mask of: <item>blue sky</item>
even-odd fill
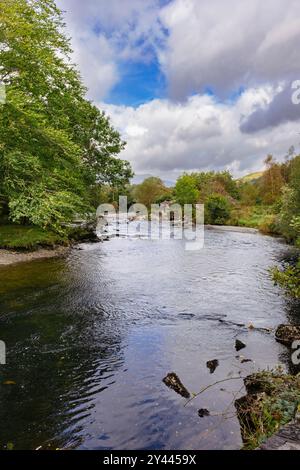
[[[160,98],[164,98],[166,95],[166,81],[164,75],[162,74],[157,60],[154,57],[149,63],[139,62],[121,62],[118,66],[122,78],[111,90],[106,100],[110,104],[132,106],[136,107],[153,99]]]
[[[128,143],[122,157],[128,158],[137,174],[155,174],[171,180],[183,171],[227,168],[238,175],[261,169],[263,159],[269,152],[282,159],[290,146],[299,147],[298,136],[300,109],[291,103],[291,83],[300,78],[300,3],[293,0],[252,0],[248,3],[236,0],[106,0],[57,0],[58,6],[64,10],[68,33],[72,38],[74,57],[88,90],[88,97],[111,116],[112,122]]]

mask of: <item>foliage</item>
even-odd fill
[[[67,243],[67,239],[60,236],[56,233],[44,230],[39,227],[33,226],[24,226],[11,224],[9,225],[2,225],[0,232],[0,247],[8,249],[20,249],[29,250],[37,248],[38,246],[49,247],[53,247],[57,245]]]
[[[145,179],[142,183],[134,187],[132,195],[136,202],[143,204],[150,209],[151,204],[157,203],[170,197],[170,192],[161,179],[156,177],[150,177]]]
[[[233,206],[231,211],[231,215],[229,221],[228,220],[229,225],[245,227],[256,228],[258,229],[264,222],[266,218],[270,215],[269,208],[266,206],[259,205],[253,206],[254,205],[246,206],[242,204]]]
[[[200,195],[199,191],[197,188],[195,179],[193,175],[183,174],[177,181],[174,190],[174,195],[177,203],[182,205],[189,204],[195,204],[198,202]]]
[[[62,232],[62,222],[71,221],[76,213],[83,214],[91,210],[92,199],[91,194],[94,187],[100,184],[108,184],[119,187],[128,183],[132,173],[128,163],[115,157],[124,147],[119,134],[111,126],[108,118],[85,98],[85,90],[77,70],[70,60],[71,51],[69,41],[64,34],[64,26],[61,12],[55,5],[54,0],[0,0],[0,79],[6,86],[7,103],[1,107],[0,122],[0,194],[8,206],[11,220],[20,223],[30,223]]]
[[[259,372],[250,376],[245,379],[245,383],[248,395],[240,399],[235,402],[241,427],[245,449],[255,449],[282,426],[294,419],[300,404],[300,376],[284,375],[280,369],[275,371],[265,371]]]
[[[270,154],[265,161],[266,169],[262,176],[260,180],[260,192],[261,198],[263,203],[268,204],[274,204],[280,197],[282,189],[285,183],[284,177],[283,166],[276,162]]]
[[[290,163],[290,175],[289,184],[284,188],[280,214],[280,225],[281,233],[285,236],[287,240],[295,242],[300,235],[300,226],[299,222],[300,214],[300,156],[296,156]]]
[[[276,284],[277,284],[284,288],[288,294],[295,298],[300,299],[300,260],[295,266],[288,266],[283,270],[277,269],[279,268],[274,268],[272,271],[273,278]]]
[[[191,175],[195,182],[197,188],[200,192],[203,203],[207,197],[215,193],[221,194],[235,199],[239,199],[239,190],[237,182],[228,171],[216,172],[210,171],[212,172],[206,172],[192,173]]]
[[[246,181],[244,182],[239,184],[239,188],[240,200],[242,206],[254,206],[258,205],[262,202],[260,194],[260,188],[258,184],[254,181]]]
[[[227,198],[221,195],[217,194],[213,194],[207,198],[205,205],[205,223],[209,224],[222,225],[226,224],[230,217],[231,212],[231,208]]]

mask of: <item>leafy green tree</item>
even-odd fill
[[[135,187],[133,192],[133,196],[137,202],[143,204],[149,208],[153,204],[157,202],[163,198],[169,198],[170,192],[166,187],[160,178],[154,177],[149,177],[140,184]]]
[[[103,183],[115,185],[127,184],[132,173],[128,163],[116,158],[124,146],[119,134],[111,126],[107,117],[88,101],[84,98],[86,91],[82,84],[78,71],[70,60],[71,51],[69,41],[65,36],[62,15],[53,0],[0,0],[0,81],[6,85],[7,103],[0,109],[0,191],[1,199],[8,206],[10,219],[19,223],[27,222],[62,232],[62,222],[70,221],[77,212],[82,214],[91,210],[93,187]]]
[[[225,171],[219,172],[209,171],[211,172],[196,172],[191,174],[196,183],[196,187],[200,192],[202,200],[205,201],[206,197],[216,193],[229,196],[235,199],[239,199],[239,190],[237,182],[233,178],[229,171]]]
[[[239,187],[240,201],[242,205],[247,206],[254,206],[261,203],[260,195],[260,189],[257,183],[255,182],[246,182],[248,181],[241,183]]]
[[[218,194],[215,194],[208,197],[205,203],[205,223],[208,224],[223,225],[229,220],[231,212],[231,207],[226,197]]]
[[[193,175],[184,174],[176,180],[176,184],[174,190],[174,195],[177,203],[182,205],[187,204],[195,204],[199,201],[200,193],[197,188],[197,184],[195,179]]]

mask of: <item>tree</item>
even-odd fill
[[[199,190],[201,197],[201,201],[205,202],[206,198],[213,194],[220,194],[235,199],[239,199],[240,195],[239,192],[239,188],[237,182],[233,178],[229,171],[225,170],[227,171],[217,172],[212,171],[208,172],[196,172],[191,174],[191,175],[195,181],[197,189]]]
[[[71,62],[69,41],[64,34],[64,25],[61,13],[52,0],[0,0],[0,81],[6,85],[7,104],[1,107],[0,122],[0,193],[8,206],[10,218],[17,223],[26,222],[61,231],[63,222],[71,221],[76,213],[84,213],[91,210],[91,194],[94,186],[102,183],[119,185],[128,183],[132,173],[128,163],[116,158],[124,146],[119,134],[111,126],[107,117],[88,101],[85,98],[85,89],[76,68]]]
[[[184,175],[178,178],[175,185],[174,192],[175,198],[177,203],[182,205],[187,204],[195,204],[199,201],[200,193],[197,188],[196,181],[193,175],[184,174]]]
[[[280,197],[282,189],[285,183],[284,178],[282,173],[283,169],[281,165],[276,162],[270,154],[264,162],[267,168],[263,175],[261,179],[261,185],[260,190],[262,201],[266,204],[272,204],[276,202]]]
[[[260,203],[261,199],[260,198],[260,189],[258,184],[254,181],[254,182],[249,181],[251,182],[245,181],[247,182],[242,182],[239,187],[240,201],[242,205],[247,206],[255,206],[255,205]]]
[[[215,194],[208,197],[205,204],[205,224],[212,224],[221,225],[226,223],[230,217],[231,211],[230,205],[227,199],[223,195]]]
[[[169,198],[170,192],[166,187],[160,178],[154,177],[150,177],[146,179],[141,183],[134,188],[133,195],[137,202],[143,204],[148,208],[153,204],[158,202],[163,198]]]

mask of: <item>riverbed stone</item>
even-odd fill
[[[241,349],[246,348],[246,343],[245,345],[242,341],[241,342],[238,338],[235,343],[235,345],[236,351],[240,351]]]
[[[211,374],[214,373],[214,372],[219,365],[219,361],[216,359],[208,361],[207,360],[206,366],[207,364],[207,367],[210,371]]]
[[[190,394],[186,387],[184,386],[179,378],[176,373],[173,372],[168,374],[167,375],[163,380],[166,386],[170,388],[183,397],[187,399],[190,398]]]

